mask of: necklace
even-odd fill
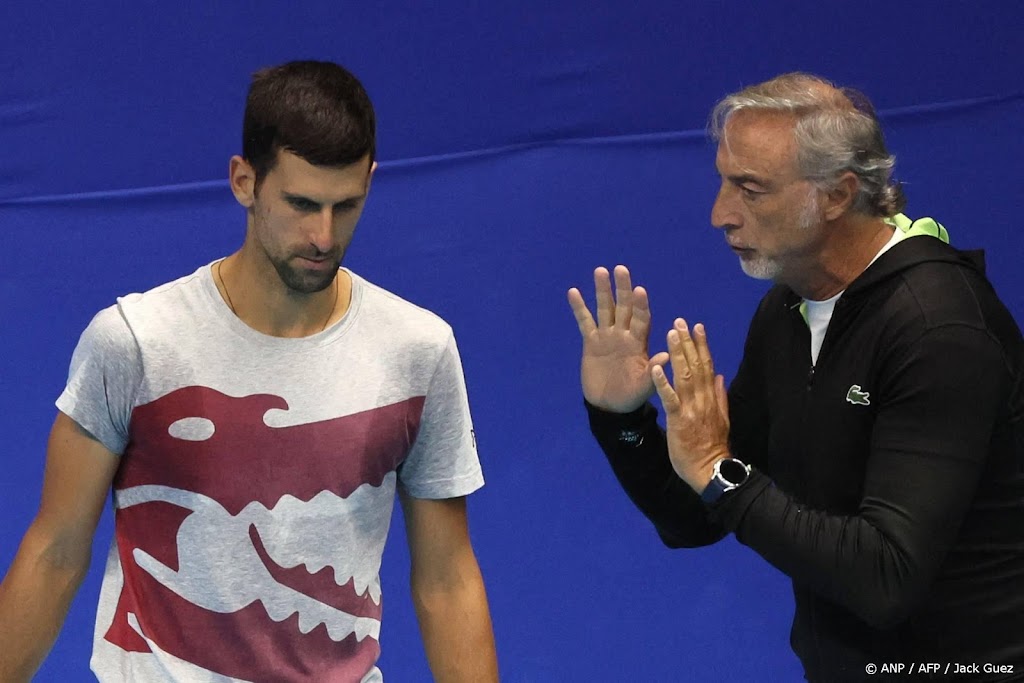
[[[225,259],[222,259],[217,262],[216,270],[216,274],[223,290],[230,309],[235,316],[239,317],[235,308],[228,289],[221,272],[222,265]],[[339,292],[340,288],[337,282],[337,278],[335,278],[335,298],[332,307],[319,332],[324,331],[328,323],[333,316],[336,309],[340,294]]]

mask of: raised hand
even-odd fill
[[[615,294],[613,298],[611,280],[607,269],[600,267],[594,273],[597,319],[596,323],[579,290],[575,288],[568,290],[568,300],[577,322],[583,341],[581,368],[581,381],[584,397],[592,404],[607,411],[623,413],[630,412],[641,406],[655,392],[650,369],[668,362],[668,354],[663,352],[649,358],[648,349],[651,315],[646,291],[641,287],[632,288],[629,271],[625,266],[619,265],[614,268]]]
[[[676,473],[698,493],[702,492],[711,479],[713,465],[717,460],[730,456],[728,442],[730,425],[727,393],[723,377],[715,374],[704,325],[698,323],[694,328],[692,336],[685,320],[676,319],[667,339],[673,374],[673,387],[660,365],[651,369],[651,374],[666,414],[666,437],[670,459]]]

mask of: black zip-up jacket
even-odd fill
[[[741,365],[729,390],[732,454],[755,468],[748,482],[709,507],[673,472],[655,409],[649,404],[625,416],[587,406],[592,430],[624,488],[670,548],[710,545],[730,532],[792,579],[796,606],[790,641],[811,682],[865,681],[865,666],[884,662],[996,665],[1005,668],[956,679],[979,681],[1024,680],[1024,346],[1020,330],[985,278],[979,255],[960,252],[932,237],[910,237],[894,245],[849,286],[837,303],[815,367],[810,364],[810,332],[799,311],[800,298],[784,286],[774,286],[762,300],[750,326]],[[935,673],[934,680],[950,680],[952,669]]]

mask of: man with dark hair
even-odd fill
[[[882,663],[914,665],[913,675],[968,673],[973,681],[1024,681],[1024,344],[1018,327],[983,274],[979,257],[950,248],[945,228],[930,219],[907,220],[877,119],[865,99],[807,74],[788,74],[724,98],[710,118],[722,184],[710,216],[749,276],[774,281],[751,322],[740,369],[728,388],[714,369],[704,327],[676,319],[667,336],[668,351],[649,357],[650,307],[645,289],[632,286],[626,267],[614,268],[615,296],[607,270],[595,271],[597,322],[575,288],[568,296],[583,338],[581,377],[591,428],[622,486],[672,548],[708,545],[731,533],[792,579],[796,604],[791,641],[809,680],[825,683],[890,679]],[[666,413],[664,431],[650,399],[656,390]],[[662,366],[672,360],[672,384]]]
[[[245,112],[243,154],[230,160],[230,188],[248,215],[245,241],[237,252],[149,292],[123,297],[95,317],[78,343],[50,439],[41,506],[0,589],[0,681],[29,680],[49,649],[89,562],[92,538],[107,493],[112,485],[116,528],[101,591],[91,666],[101,681],[377,681],[381,611],[380,563],[396,490],[401,498],[410,548],[412,590],[429,663],[437,681],[497,681],[496,657],[485,589],[467,530],[465,496],[483,485],[457,345],[447,323],[339,266],[366,200],[374,170],[375,114],[357,78],[333,63],[297,62],[256,73]]]

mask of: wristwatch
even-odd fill
[[[717,501],[725,493],[741,486],[748,480],[751,470],[750,466],[735,458],[722,458],[714,464],[711,480],[701,495],[702,501],[709,504]]]

